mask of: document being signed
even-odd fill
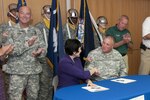
[[[93,87],[87,86],[81,88],[87,90],[91,92],[96,92],[108,90],[110,89],[102,86],[97,85]]]
[[[123,78],[116,78],[118,79],[114,79],[110,81],[121,83],[125,84],[135,82],[137,80]]]

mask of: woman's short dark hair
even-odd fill
[[[66,54],[71,55],[74,53],[72,52],[78,52],[78,50],[81,46],[81,44],[79,40],[75,39],[68,39],[67,41],[66,39],[65,46],[65,50]]]

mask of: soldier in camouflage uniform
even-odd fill
[[[3,46],[2,45],[2,35],[0,35],[0,63],[3,63],[3,61],[7,56],[11,51],[12,53],[13,47],[11,44]],[[6,98],[7,96],[5,94],[5,90],[7,90],[3,87],[5,87],[4,84],[3,75],[1,67],[0,70],[0,100],[7,100]]]
[[[106,17],[104,16],[100,16],[96,19],[96,23],[98,27],[98,29],[100,33],[101,34],[95,33],[94,32],[94,36],[95,48],[99,47],[101,43],[100,42],[100,36],[99,35],[103,36],[101,37],[104,38],[106,34],[105,33],[105,32],[107,28],[108,22]]]
[[[69,9],[68,12],[67,18],[68,16],[67,21],[67,22],[63,27],[64,41],[64,42],[68,39],[75,39],[76,37],[77,30],[78,26],[78,14],[77,10],[72,8],[73,9]]]
[[[39,73],[43,72],[42,71],[42,68],[40,63],[39,60],[40,58],[45,57],[46,53],[46,48],[45,44],[43,40],[43,36],[40,31],[40,30],[34,27],[29,25],[31,18],[31,12],[30,8],[26,6],[22,6],[19,10],[18,14],[19,18],[19,23],[13,27],[6,30],[9,34],[7,39],[6,44],[11,43],[13,46],[14,44],[14,49],[12,53],[10,55],[9,53],[7,64],[3,66],[3,70],[10,75],[9,92],[8,90],[9,96],[9,100],[21,100],[22,94],[22,93],[26,88],[27,100],[37,100],[39,88]]]
[[[0,95],[0,100],[6,100],[5,91],[4,87],[4,83],[2,71],[0,68],[0,92],[1,90]]]
[[[127,75],[128,68],[127,67],[125,64],[125,63],[120,53],[114,49],[113,50],[114,41],[113,37],[109,36],[108,36],[104,38],[102,45],[102,47],[98,47],[97,49],[91,51],[87,56],[91,58],[91,62],[86,62],[85,67],[85,69],[89,69],[95,67],[99,70],[98,71],[99,74],[96,75],[91,77],[91,80],[96,81],[97,81],[105,79],[116,78],[118,77]]]
[[[0,25],[0,34],[2,34],[5,30],[6,29],[16,24],[17,20],[18,20],[17,13],[17,4],[13,3],[12,3],[8,5],[8,8],[9,10],[7,14],[9,20],[8,23],[4,23]]]
[[[83,40],[84,32],[84,20],[82,19],[79,20],[79,18],[78,11],[75,9],[72,8],[68,10],[67,17],[67,22],[63,27],[63,33],[64,37],[63,35],[64,41],[64,45],[66,41],[68,39],[78,39],[83,45],[84,38]],[[82,47],[82,51],[80,56],[82,64],[84,65],[83,55],[84,55],[83,49]]]
[[[1,42],[0,43],[1,47],[0,48],[0,64],[2,62],[8,53],[10,53],[13,49],[12,45],[8,45],[4,46],[1,45]],[[4,86],[5,88],[4,84],[3,75],[1,68],[0,69],[0,100],[8,100],[6,98],[7,96],[5,94],[5,89]],[[1,37],[1,36],[0,35],[0,37]],[[1,41],[1,38],[0,40]]]
[[[2,35],[0,35],[0,64],[4,63],[3,62],[4,59],[5,61],[5,59],[10,52],[12,52],[13,48],[14,47],[10,44],[3,46],[2,45]],[[7,96],[5,94],[5,90],[7,90],[3,87],[5,87],[4,84],[3,75],[1,67],[0,70],[0,100],[7,100],[6,98]]]
[[[42,66],[42,73],[40,73],[40,87],[38,96],[38,100],[52,100],[53,90],[52,82],[53,74],[53,70],[51,69],[50,68],[46,60],[46,57],[43,57],[40,61],[40,62]],[[39,28],[41,31],[44,38],[45,44],[47,45],[48,40],[47,38],[49,34],[50,22],[51,10],[51,6],[49,5],[45,5],[42,9],[42,13],[43,21],[36,24],[35,27]]]
[[[96,20],[97,25],[101,34],[102,34],[103,38],[105,37],[106,33],[105,33],[107,28],[108,22],[106,17],[104,16],[99,16]]]
[[[11,27],[15,25],[18,19],[17,12],[17,4],[13,3],[12,3],[8,5],[8,10],[9,8],[8,14],[7,12],[8,22],[6,23],[2,23],[0,26],[0,34],[2,38],[1,39],[3,44],[6,40],[6,38],[8,34],[7,32],[5,33],[3,33],[6,29]],[[4,73],[5,75],[4,76],[5,82],[4,80],[5,84],[5,88],[7,92],[8,89],[9,81],[9,75],[6,74],[8,73]],[[1,61],[1,65],[2,65],[7,62],[5,61],[8,59],[3,59],[3,61]],[[6,92],[6,96],[8,99],[8,95]]]

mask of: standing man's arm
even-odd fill
[[[147,35],[142,38],[145,40],[146,40],[150,39],[150,33],[147,34]]]
[[[47,53],[47,49],[44,39],[44,37],[40,30],[36,28],[36,31],[38,39],[37,43],[38,45],[37,50],[33,51],[32,54],[35,58],[36,57],[40,58],[45,57]]]
[[[150,26],[149,22],[150,23],[149,17],[145,19],[142,25],[142,31],[143,35],[142,33],[142,38],[145,40],[149,40],[150,38],[150,31],[149,24]]]

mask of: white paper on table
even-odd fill
[[[114,79],[110,81],[121,83],[125,84],[135,82],[137,80],[123,78],[116,78],[118,79]]]
[[[102,91],[109,90],[109,88],[104,87],[97,85],[97,86],[93,88],[89,86],[82,87],[82,89],[89,90],[87,91],[93,92],[97,92]]]
[[[135,97],[131,99],[128,100],[145,100],[144,95],[140,95],[140,96]]]

